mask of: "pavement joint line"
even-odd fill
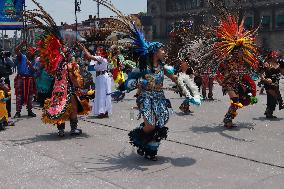
[[[26,146],[21,144],[17,144],[16,146],[23,146],[24,148],[33,152],[35,152],[40,156],[46,157],[51,159],[61,164],[70,168],[72,168],[76,170],[80,171],[80,173],[84,174],[84,170],[82,170],[82,168],[75,165],[69,164],[71,163],[66,163],[66,161],[63,161],[55,158],[47,154],[43,153],[40,151],[31,149]],[[99,176],[92,174],[93,176],[99,180],[100,180],[114,186],[122,189],[126,189],[126,188],[115,183],[105,178],[103,178]],[[29,171],[22,173],[25,174],[31,173],[33,172],[37,172],[41,170],[52,169],[54,167],[54,168],[59,166],[57,166],[50,166],[46,168],[42,168],[38,170]],[[3,144],[2,142],[2,145],[9,147],[9,144]],[[15,147],[14,145],[13,147]]]
[[[228,156],[233,157],[240,159],[241,159],[264,165],[269,165],[267,166],[275,167],[279,168],[284,169],[284,166],[266,162],[257,160],[254,159],[241,156],[232,154],[225,152],[208,148],[200,146],[187,143],[178,141],[176,140],[167,139],[164,141],[166,141],[182,145],[187,146],[189,146],[198,149],[206,150],[207,151],[216,153]],[[117,127],[110,125],[97,122],[88,120],[81,118],[82,121],[99,125],[114,129],[126,132],[130,132],[130,130],[125,129]],[[38,109],[40,108],[35,108]]]
[[[283,169],[284,167],[284,166],[266,162],[257,160],[254,159],[241,156],[232,154],[225,152],[208,148],[200,146],[174,140],[170,139],[166,139],[165,141],[166,141],[178,144],[192,147],[198,149],[205,150],[207,151],[216,153],[228,156],[233,157],[244,160],[249,161],[256,163],[273,167],[275,167]],[[81,119],[82,121],[99,125],[114,129],[122,131],[129,132],[130,130],[125,129],[117,127],[110,125],[97,122],[84,119]]]

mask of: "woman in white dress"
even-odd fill
[[[103,119],[104,118],[108,118],[112,110],[111,97],[111,79],[108,73],[108,62],[106,58],[105,58],[107,55],[105,51],[102,47],[98,47],[96,51],[96,55],[95,56],[90,53],[80,42],[79,45],[85,53],[86,57],[94,61],[95,61],[94,68],[96,72],[95,87],[95,97],[92,110],[93,114],[97,116],[97,118]]]

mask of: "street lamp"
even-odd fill
[[[77,40],[78,26],[78,21],[77,12],[81,12],[81,7],[80,9],[81,1],[82,0],[75,0],[74,5],[75,3],[75,17],[76,27],[75,25],[76,29],[75,27],[76,31],[76,40]]]
[[[100,0],[93,0],[97,2],[97,18],[101,17],[100,16]]]

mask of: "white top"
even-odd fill
[[[93,61],[96,62],[92,65],[94,65],[94,69],[97,71],[107,71],[108,66],[108,62],[106,58],[99,56],[93,56],[99,61]]]

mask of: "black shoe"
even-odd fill
[[[0,131],[6,130],[5,129],[5,128],[4,124],[0,123]]]
[[[20,112],[16,112],[16,115],[15,113],[14,118],[20,118],[21,116]]]
[[[143,150],[139,148],[138,150],[137,148],[137,154],[141,156],[144,156],[144,151]]]
[[[104,115],[105,118],[109,118],[109,115],[107,111]]]
[[[158,160],[156,156],[155,155],[151,156],[152,155],[146,155],[146,153],[144,157],[149,160],[153,161],[157,161]]]
[[[210,101],[214,101],[214,100],[213,96],[209,96],[208,99]]]
[[[100,114],[94,118],[98,119],[102,119],[107,118],[104,116],[106,115],[102,113]]]
[[[72,136],[81,135],[82,134],[82,130],[80,129],[71,129],[70,135],[71,134]]]
[[[277,117],[273,115],[266,115],[266,118],[269,119],[277,119]]]
[[[59,130],[58,133],[59,138],[60,137],[64,137],[65,135],[65,134],[64,130]]]
[[[28,111],[28,116],[31,117],[36,117],[36,114],[31,111]]]

